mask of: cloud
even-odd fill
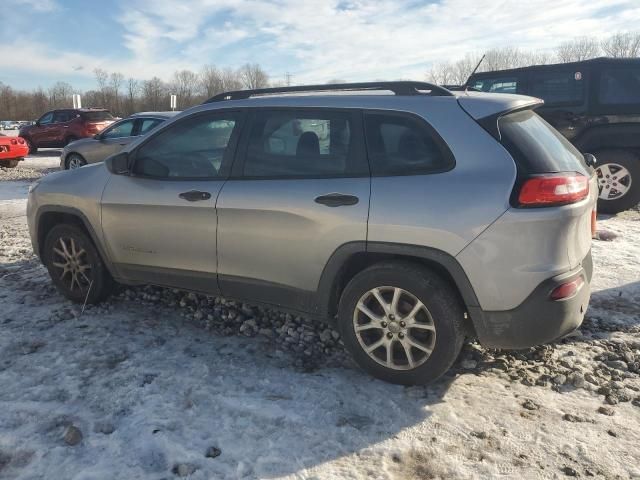
[[[3,0],[7,3],[4,6],[3,10],[11,10],[12,6],[16,8],[29,8],[36,12],[50,12],[58,9],[59,7],[55,0]]]
[[[126,54],[97,57],[89,53],[82,53],[81,46],[70,44],[61,52],[33,42],[2,42],[0,51],[18,51],[20,59],[8,61],[15,67],[37,72],[72,72],[72,66],[83,66],[75,75],[91,76],[94,68],[98,67],[140,78],[148,78],[154,75],[167,78],[176,70],[186,68],[198,71],[204,64],[215,63],[224,66],[238,66],[246,62],[259,63],[276,77],[290,70],[296,82],[321,82],[335,77],[352,80],[414,78],[420,80],[431,63],[463,57],[467,53],[505,46],[549,50],[563,41],[582,35],[605,36],[617,31],[635,30],[640,20],[640,3],[636,0],[529,0],[525,1],[465,0],[418,1],[414,0],[317,0],[306,2],[297,0],[186,0],[178,3],[172,0],[122,0],[121,9],[116,11],[115,18],[122,30],[121,37],[108,40],[122,46]],[[10,0],[39,3],[34,0]]]

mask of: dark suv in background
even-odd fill
[[[33,125],[25,126],[20,129],[19,135],[24,138],[29,146],[29,153],[35,153],[39,147],[52,147],[56,148],[63,147],[73,141],[83,138],[94,136],[116,120],[109,111],[102,109],[61,109],[45,112]]]
[[[477,73],[471,76],[466,85],[483,92],[524,94],[544,99],[545,103],[536,111],[574,144],[582,152],[595,154],[598,164],[599,198],[598,209],[605,213],[617,213],[637,205],[640,200],[640,59],[622,59],[599,58],[580,62],[536,66],[507,70]]]

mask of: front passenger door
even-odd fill
[[[130,175],[113,175],[105,188],[102,198],[102,217],[103,235],[118,273],[127,279],[217,294],[216,219],[215,203],[223,183],[227,177],[233,156],[242,115],[236,112],[205,112],[184,118],[151,135],[131,153],[133,164]]]

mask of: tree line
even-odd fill
[[[93,70],[97,88],[80,93],[68,82],[57,82],[47,90],[40,88],[33,91],[25,91],[17,90],[0,82],[0,120],[33,120],[48,110],[59,108],[69,108],[73,105],[72,94],[81,93],[83,107],[96,107],[107,108],[115,115],[124,117],[136,112],[145,111],[163,111],[169,109],[171,93],[177,95],[177,105],[180,110],[196,105],[219,93],[233,90],[262,88],[279,83],[270,81],[269,76],[259,64],[246,64],[238,69],[226,68],[219,68],[214,65],[207,65],[198,73],[188,70],[180,70],[175,72],[169,81],[164,81],[156,76],[147,80],[139,80],[131,77],[127,78],[120,72],[108,72],[100,68]]]
[[[601,40],[592,37],[582,36],[559,44],[556,48],[549,51],[539,51],[525,50],[514,47],[507,47],[492,49],[486,52],[478,69],[478,72],[500,70],[535,65],[581,61],[602,56],[617,58],[631,58],[640,56],[640,32],[619,32]],[[464,84],[482,58],[482,53],[468,53],[464,58],[454,61],[436,63],[426,74],[427,81],[442,85],[460,85]]]
[[[187,69],[176,71],[168,82],[155,76],[147,80],[141,80],[131,77],[127,78],[119,72],[108,72],[102,69],[95,69],[96,88],[82,93],[66,82],[58,82],[48,89],[39,88],[32,91],[17,90],[0,82],[0,120],[31,120],[37,118],[47,110],[72,107],[72,94],[81,93],[83,107],[101,107],[109,109],[113,114],[123,117],[139,111],[163,111],[169,108],[171,94],[177,95],[177,107],[182,110],[198,104],[210,97],[225,91],[280,86],[282,82],[273,82],[265,70],[258,64],[246,64],[239,68],[220,68],[214,65],[204,66],[199,73]],[[604,56],[617,58],[640,57],[640,32],[623,32],[614,34],[602,40],[591,37],[579,37],[562,43],[550,51],[532,51],[511,47],[498,48],[487,51],[478,71],[492,71],[538,64],[563,63]],[[481,54],[469,53],[462,59],[435,64],[426,74],[426,80],[443,85],[463,85],[480,60]],[[342,83],[344,80],[332,80],[327,83]]]

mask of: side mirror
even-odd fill
[[[39,120],[37,120],[34,125],[38,127],[42,126],[41,125],[41,124]]]
[[[593,154],[588,153],[584,153],[586,154],[583,154],[586,165],[591,167],[595,167],[597,163],[597,159],[596,158]]]
[[[94,139],[99,140],[102,138],[100,133],[96,134],[93,137]]]
[[[105,160],[106,165],[110,172],[117,175],[127,175],[129,172],[129,156],[127,152],[123,152],[116,154],[109,157]]]

